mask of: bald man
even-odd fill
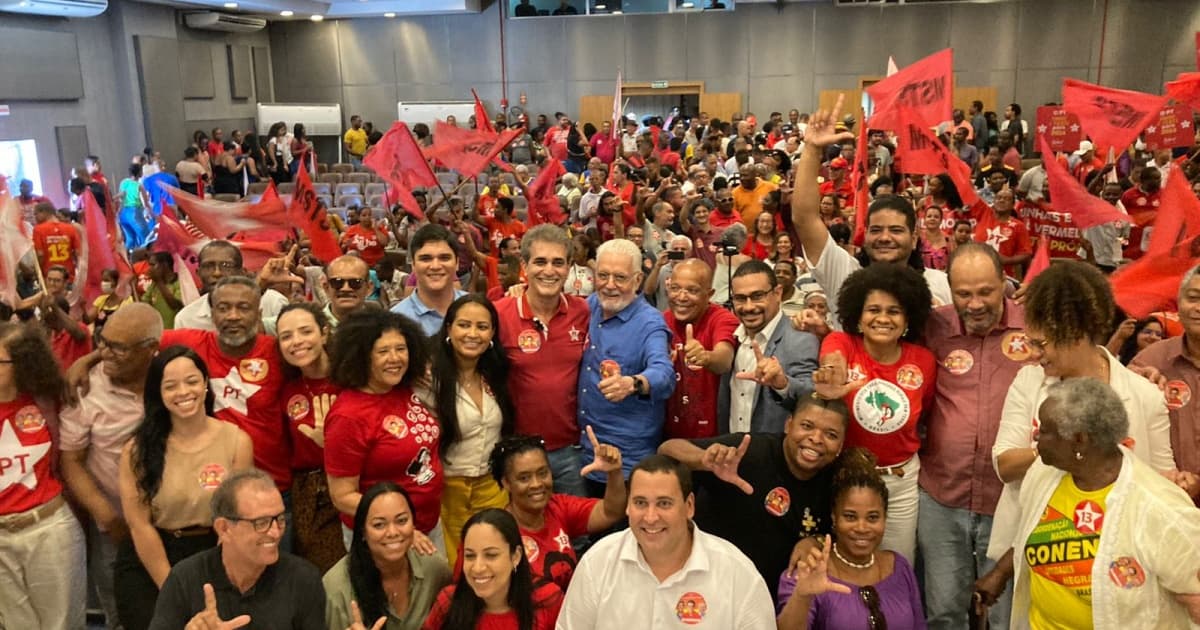
[[[677,262],[666,284],[668,310],[663,314],[671,333],[671,358],[676,374],[676,388],[667,405],[665,438],[699,439],[717,436],[717,402],[721,375],[730,370],[736,344],[734,333],[739,325],[738,319],[730,312],[710,302],[712,295],[712,268],[697,257]]]
[[[363,306],[373,287],[370,281],[370,269],[363,259],[354,255],[345,255],[335,259],[327,265],[323,287],[330,301],[325,310],[331,326],[336,327],[338,323]]]
[[[88,559],[90,579],[96,586],[100,601],[111,627],[115,627],[117,613],[113,590],[113,569],[117,546],[130,535],[121,511],[118,487],[118,465],[122,448],[144,416],[143,388],[150,362],[157,350],[163,330],[163,321],[157,310],[145,303],[128,303],[115,311],[95,338],[100,360],[88,373],[89,391],[77,404],[63,410],[60,416],[60,438],[62,474],[68,490],[91,517],[88,529]]]

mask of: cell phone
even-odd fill
[[[668,253],[667,258],[671,260],[683,260],[685,257],[685,252],[678,250],[669,250]]]

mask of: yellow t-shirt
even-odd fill
[[[777,185],[759,178],[753,190],[748,190],[740,185],[733,187],[734,208],[740,213],[743,224],[747,227],[747,232],[753,239],[756,218],[763,210],[763,202],[768,195],[778,189]]]
[[[1030,568],[1030,627],[1035,630],[1085,630],[1093,627],[1092,608],[1092,569],[1103,523],[1107,496],[1112,486],[1089,492],[1082,491],[1076,486],[1071,475],[1066,475],[1060,482],[1026,544],[1025,561]]]
[[[344,135],[344,143],[349,144],[349,152],[357,157],[361,157],[366,152],[368,137],[365,129],[361,128],[357,130],[351,128],[346,131]]]

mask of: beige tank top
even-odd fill
[[[172,530],[200,526],[211,527],[213,519],[210,507],[211,496],[221,482],[233,469],[239,430],[234,424],[217,421],[219,427],[208,444],[191,452],[184,452],[168,442],[165,458],[163,476],[160,488],[151,503],[153,524],[158,528]]]

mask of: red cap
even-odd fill
[[[829,162],[829,168],[834,169],[844,169],[848,168],[848,164],[847,160],[841,157],[837,157]]]

